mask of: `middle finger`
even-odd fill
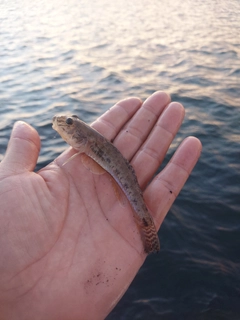
[[[114,145],[118,148],[125,158],[126,158],[130,161],[146,139],[157,121],[160,115],[164,109],[170,101],[170,96],[163,92],[156,92],[145,101],[141,107],[132,118],[123,128],[114,140]]]

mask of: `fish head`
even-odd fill
[[[59,133],[62,138],[75,149],[78,149],[80,145],[84,144],[86,140],[85,125],[76,115],[55,115],[52,120],[52,128]]]

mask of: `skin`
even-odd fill
[[[116,199],[107,175],[95,175],[83,165],[78,156],[63,166],[61,165],[76,152],[70,148],[47,166],[36,173],[33,172],[40,149],[40,139],[38,133],[26,123],[18,122],[14,126],[5,157],[0,165],[0,250],[1,254],[0,265],[0,311],[1,319],[34,319],[55,320],[104,319],[125,292],[147,256],[142,250],[142,243],[132,215],[130,206],[122,207]],[[170,103],[170,98],[166,93],[158,92],[150,96],[143,104],[138,98],[131,98],[121,101],[93,123],[93,127],[113,143],[131,163],[135,170],[140,185],[144,192],[145,201],[153,216],[156,226],[160,227],[168,211],[187,179],[201,153],[201,143],[195,137],[188,137],[183,141],[166,167],[148,184],[161,163],[170,145],[182,122],[184,115],[184,107],[176,102]]]

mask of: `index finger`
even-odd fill
[[[139,98],[133,97],[132,98],[128,98],[120,101],[112,107],[95,121],[93,122],[91,126],[100,133],[106,138],[111,141],[116,137],[118,133],[125,124],[137,111],[142,105],[142,101]]]

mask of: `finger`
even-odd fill
[[[131,160],[135,153],[141,146],[149,134],[156,123],[160,115],[164,109],[170,101],[170,96],[163,92],[156,92],[146,100],[136,114],[132,118],[118,135],[114,141],[114,145],[121,151],[125,158]]]
[[[119,102],[111,108],[94,122],[92,123],[92,127],[103,135],[109,140],[113,140],[121,129],[125,124],[135,113],[140,107],[142,103],[140,99],[133,97],[135,98],[128,98]]]
[[[148,187],[144,195],[145,199],[148,204],[150,211],[152,212],[156,222],[157,227],[160,226],[172,204],[187,180],[199,157],[202,149],[201,142],[197,138],[193,137],[187,137],[182,143],[168,164],[161,173],[160,172]]]
[[[0,172],[1,176],[4,175],[17,174],[28,171],[31,171],[35,168],[39,153],[40,149],[40,139],[38,134],[36,130],[26,123],[21,121],[15,123],[13,128],[6,153],[0,165]]]
[[[174,102],[169,104],[160,117],[149,137],[136,154],[132,160],[132,164],[134,168],[137,175],[140,186],[144,189],[146,185],[159,167],[163,160],[171,143],[179,129],[182,123],[184,116],[185,111],[182,105],[178,103]]]

